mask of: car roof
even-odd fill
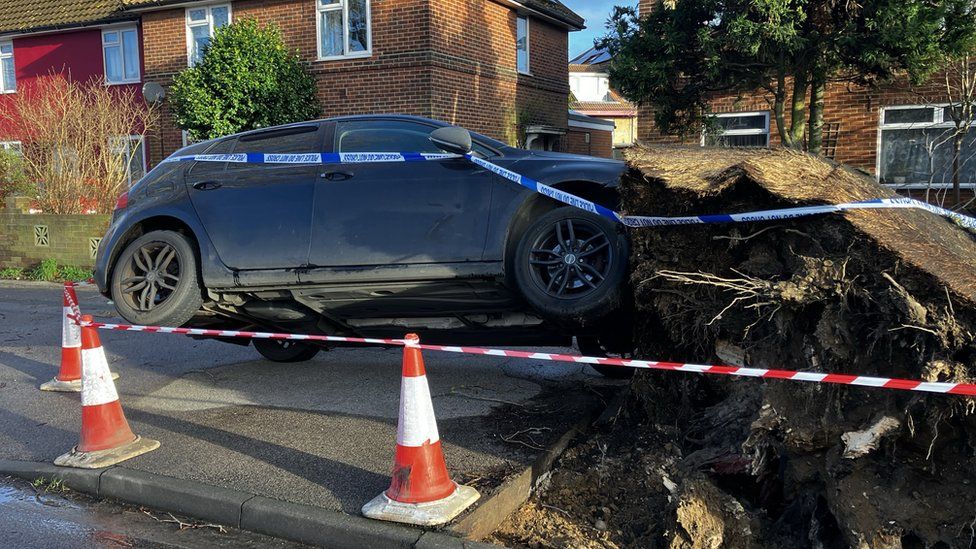
[[[311,120],[255,129],[224,136],[192,144],[179,150],[175,153],[186,154],[209,149],[209,147],[217,142],[260,133],[329,122],[334,122],[364,120],[398,120],[418,122],[439,127],[448,127],[452,124],[443,121],[419,116],[402,114],[362,114],[360,115],[348,115],[323,119]],[[508,145],[500,141],[484,135],[472,132],[476,140],[485,143],[491,148],[497,149],[508,148]]]

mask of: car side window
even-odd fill
[[[443,152],[429,140],[429,135],[435,129],[427,125],[411,122],[387,120],[361,120],[339,122],[336,129],[336,151],[344,153],[371,152],[403,152],[436,153]]]
[[[273,154],[298,153],[316,153],[321,151],[320,135],[318,126],[310,125],[279,129],[242,136],[238,138],[234,153],[269,153]]]
[[[319,125],[310,125],[268,130],[238,137],[232,153],[254,153],[277,154],[304,153],[316,153],[321,152],[321,134]],[[228,163],[228,170],[235,171],[257,167],[253,164],[237,163]],[[276,165],[261,165],[261,169],[295,169],[296,165],[284,164]]]
[[[224,171],[227,163],[205,162],[195,162],[188,172],[188,174],[197,175],[203,173],[210,175],[217,174]],[[233,137],[213,143],[203,151],[197,151],[198,153],[207,154],[228,154],[232,152],[236,141]]]

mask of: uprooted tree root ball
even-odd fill
[[[589,527],[603,519],[599,546],[742,547],[976,547],[976,402],[973,398],[858,387],[640,372],[631,385],[629,403],[617,424],[569,453],[536,504],[538,511],[575,516]],[[730,363],[755,367],[940,381],[976,380],[976,238],[950,222],[925,212],[908,210],[863,210],[850,213],[769,223],[651,228],[633,230],[632,282],[636,305],[637,356],[659,360]],[[652,215],[712,214],[866,199],[892,194],[869,179],[832,163],[786,151],[710,151],[668,148],[635,150],[629,157],[632,169],[623,182],[625,212]],[[576,475],[595,476],[594,497],[577,504],[563,492]],[[505,541],[526,544],[531,539],[510,522]],[[622,509],[603,518],[596,511],[610,503]],[[599,468],[591,460],[602,451],[607,457]]]

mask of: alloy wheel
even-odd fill
[[[173,246],[164,242],[148,242],[135,251],[127,263],[120,285],[122,294],[128,305],[136,310],[144,312],[152,310],[166,301],[176,290],[179,284],[181,275],[181,267],[179,255]]]
[[[596,225],[586,220],[569,218],[557,221],[550,229],[537,238],[530,251],[528,259],[533,280],[550,296],[562,299],[577,299],[597,290],[607,277],[613,263],[613,247],[607,234]]]

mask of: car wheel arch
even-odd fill
[[[106,280],[111,280],[118,258],[130,243],[141,236],[150,232],[161,230],[177,232],[185,236],[189,239],[197,261],[198,276],[203,280],[202,266],[202,257],[199,238],[190,225],[183,220],[169,215],[158,215],[142,219],[134,223],[117,241],[108,260],[109,269],[106,275]]]
[[[565,205],[560,202],[538,193],[534,193],[523,202],[513,217],[508,229],[505,242],[504,263],[506,281],[510,283],[514,282],[511,269],[520,237],[527,228],[533,219],[550,211]],[[618,201],[617,189],[596,182],[574,179],[556,183],[545,183],[549,186],[574,195],[616,209]]]

